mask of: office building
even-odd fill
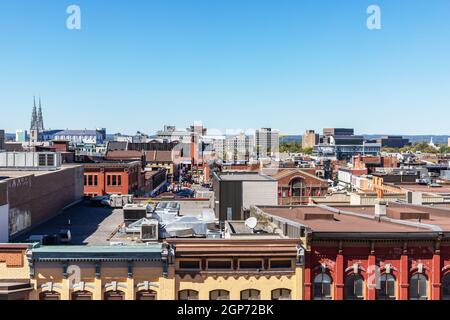
[[[313,130],[308,130],[303,134],[302,139],[302,148],[305,149],[311,148],[312,149],[315,145],[319,144],[320,140],[320,135]]]
[[[254,142],[254,151],[256,159],[269,158],[279,158],[279,131],[268,128],[262,128],[255,131]]]

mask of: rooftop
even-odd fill
[[[32,235],[51,235],[59,233],[63,229],[70,229],[72,238],[71,245],[109,245],[109,238],[113,235],[115,231],[123,221],[123,211],[120,209],[114,209],[103,207],[98,207],[92,206],[86,201],[68,209],[59,215],[49,220],[15,239],[17,241],[26,241]],[[68,223],[70,219],[70,226]]]
[[[48,174],[55,172],[80,166],[80,164],[70,163],[66,164],[62,164],[60,168],[49,170],[51,169],[46,169],[40,168],[36,170],[22,170],[18,169],[16,170],[4,170],[0,169],[0,181],[11,178],[18,178],[33,175],[38,176]]]
[[[219,180],[224,181],[277,181],[274,179],[266,175],[255,172],[244,172],[240,171],[236,172],[230,171],[228,171],[219,175],[218,176]]]

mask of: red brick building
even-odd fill
[[[297,168],[291,169],[285,168],[277,170],[277,172],[269,175],[273,178],[278,181],[278,204],[283,205],[308,203],[310,196],[323,196],[327,194],[328,188],[328,182],[325,180],[320,178],[309,172]]]
[[[141,193],[145,178],[142,169],[140,160],[127,163],[116,163],[112,162],[92,163],[88,163],[84,164],[84,192],[85,196],[99,196],[107,194],[137,194]]]
[[[262,207],[258,209],[268,215],[285,230],[285,235],[293,237],[299,234],[305,240],[304,299],[310,300],[450,300],[450,208],[440,208],[393,203],[389,203],[389,207],[379,206],[332,206]]]

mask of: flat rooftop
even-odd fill
[[[242,171],[236,172],[228,171],[225,173],[221,173],[223,174],[218,175],[219,179],[223,181],[276,181],[276,180],[269,176],[262,174],[261,174],[254,172],[240,172]]]
[[[85,201],[64,211],[64,212],[27,232],[14,239],[17,242],[23,242],[27,240],[30,235],[51,235],[59,233],[60,230],[67,229],[71,231],[72,239],[70,245],[109,245],[109,239],[123,222],[123,213],[122,209],[113,209],[105,207],[97,207],[93,206],[87,201]]]
[[[0,167],[0,181],[3,180],[13,178],[19,178],[21,177],[33,175],[38,176],[52,173],[80,166],[80,164],[76,164],[75,163],[71,164],[65,164],[60,167],[56,169],[49,170],[43,169],[38,169],[34,170],[28,169],[24,170],[20,169],[15,170],[5,169],[1,169]]]
[[[278,207],[262,208],[265,213],[293,221],[303,225],[315,232],[425,232],[430,230],[422,228],[403,225],[383,221],[379,222],[372,218],[367,213],[367,218],[350,215],[333,213],[325,209],[313,206],[306,206],[302,207],[292,207],[294,208]],[[345,210],[345,207],[338,207],[342,210]],[[354,213],[358,213],[357,209]]]
[[[395,184],[396,187],[399,187],[403,189],[408,191],[419,192],[427,193],[442,194],[450,194],[450,185],[432,186],[416,184]]]

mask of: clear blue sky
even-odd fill
[[[270,126],[289,134],[301,134],[304,130],[335,126],[354,127],[358,133],[450,134],[450,0],[209,0],[33,0],[0,0],[0,126],[10,132],[29,127],[33,95],[42,95],[46,128],[83,128],[106,127],[109,132],[133,133],[137,130],[153,132],[168,123],[184,127],[199,119],[209,128],[252,128]],[[79,4],[82,14],[82,30],[74,31],[66,29],[66,7],[71,4]],[[382,12],[382,30],[371,31],[366,28],[366,9],[371,4],[380,5]]]

